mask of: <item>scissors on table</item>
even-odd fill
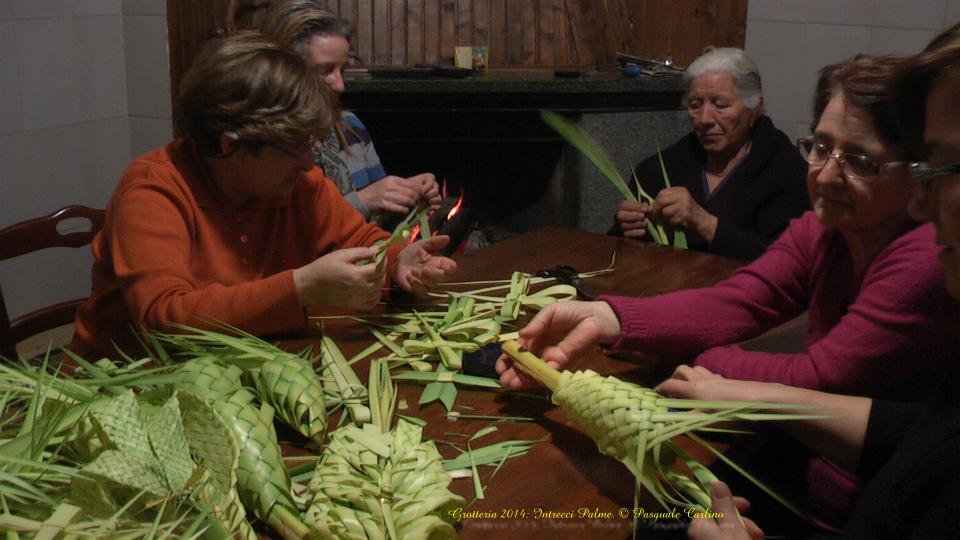
[[[556,279],[561,282],[572,286],[577,290],[580,297],[586,300],[594,300],[597,295],[587,287],[579,276],[579,272],[574,268],[568,265],[558,265],[552,268],[545,268],[538,271],[535,275],[539,277],[548,277]]]

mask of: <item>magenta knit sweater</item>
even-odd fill
[[[674,292],[648,298],[600,297],[611,305],[621,322],[621,335],[613,349],[699,355],[694,362],[728,378],[776,382],[831,392],[904,400],[922,400],[959,352],[960,309],[947,294],[932,225],[920,225],[894,240],[880,252],[860,276],[854,274],[848,247],[839,233],[826,230],[810,211],[794,221],[763,256],[713,287]],[[828,523],[842,523],[856,490],[856,481],[821,459],[809,464],[807,490],[813,510]],[[804,353],[778,354],[748,351],[732,344],[753,337],[808,310]]]

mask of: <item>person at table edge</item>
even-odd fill
[[[792,221],[788,229],[761,257],[714,286],[643,298],[601,296],[597,302],[568,302],[547,306],[519,333],[529,347],[557,365],[564,365],[594,343],[608,343],[614,349],[697,356],[694,363],[728,378],[773,382],[826,391],[893,399],[922,399],[931,389],[938,373],[960,352],[958,307],[945,292],[944,270],[937,260],[943,249],[935,243],[933,225],[914,222],[906,213],[911,187],[907,163],[910,157],[885,90],[901,61],[897,57],[862,57],[822,69],[816,93],[813,135],[800,143],[810,164],[807,180],[814,210]],[[811,456],[802,483],[810,510],[827,529],[841,526],[858,489],[858,478],[824,460]],[[756,336],[804,312],[809,311],[803,352],[788,354],[746,350],[734,344]],[[507,388],[521,386],[521,377],[501,358],[501,381]]]
[[[953,355],[949,371],[938,377],[936,391],[922,404],[823,393],[776,384],[725,379],[701,367],[683,367],[657,389],[668,395],[695,399],[749,401],[812,405],[831,411],[827,418],[781,424],[794,436],[847,469],[859,471],[868,481],[843,531],[842,538],[878,540],[928,540],[960,538],[960,515],[957,511],[960,498],[960,360]],[[949,295],[960,300],[960,126],[960,25],[955,25],[933,40],[924,53],[908,63],[891,85],[911,143],[924,148],[923,155],[930,162],[916,169],[917,186],[910,206],[912,216],[935,223],[938,241],[947,247],[941,259],[946,270]],[[748,521],[746,530],[735,515],[733,499],[727,486],[719,481],[713,488],[711,508],[724,514],[724,518],[695,520],[689,529],[689,540],[748,540],[763,532]],[[766,516],[754,513],[753,518],[762,525]]]
[[[690,133],[662,152],[665,167],[672,187],[665,188],[659,157],[655,154],[637,164],[634,174],[646,193],[655,199],[654,203],[624,201],[619,206],[611,233],[632,238],[645,238],[647,218],[651,218],[668,228],[667,234],[672,238],[672,227],[683,228],[690,249],[741,259],[755,259],[783,232],[789,221],[810,208],[804,184],[806,165],[787,136],[775,127],[769,117],[763,114],[764,99],[759,71],[754,62],[739,48],[716,48],[708,51],[693,61],[684,74],[687,109],[692,129]],[[630,185],[636,195],[636,185],[631,180]]]
[[[375,225],[366,222],[313,163],[312,140],[326,136],[332,122],[333,98],[321,77],[299,57],[256,33],[213,40],[186,72],[175,108],[175,121],[184,137],[135,160],[126,170],[107,207],[104,225],[93,241],[93,290],[90,298],[77,312],[75,333],[70,348],[87,357],[117,357],[116,347],[133,356],[140,351],[132,328],[171,331],[170,322],[209,328],[216,320],[259,335],[306,328],[305,306],[321,305],[347,309],[370,309],[384,295],[386,278],[404,290],[416,291],[456,270],[454,261],[432,254],[449,240],[438,236],[404,247],[390,247],[385,264],[368,263],[377,251],[375,244],[390,235]]]
[[[438,208],[441,198],[435,176],[427,171],[407,178],[387,174],[376,151],[371,135],[357,115],[349,111],[342,111],[329,134],[315,147],[315,162],[337,186],[350,203],[368,220],[372,219],[391,229],[418,201]],[[343,72],[349,61],[349,42],[352,31],[350,23],[331,12],[324,3],[316,0],[281,0],[272,4],[266,11],[260,26],[262,33],[274,39],[281,45],[299,54],[322,75],[324,80],[339,99],[346,89]]]

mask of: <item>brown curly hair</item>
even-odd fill
[[[242,146],[256,153],[265,145],[302,146],[312,139],[319,140],[326,136],[333,123],[334,98],[320,76],[297,55],[283,48],[259,33],[245,33],[210,41],[185,74],[175,106],[174,119],[177,128],[195,143],[200,153],[210,156],[222,156],[221,139],[224,135],[234,142],[227,154]]]

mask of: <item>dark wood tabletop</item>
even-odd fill
[[[508,461],[492,479],[492,467],[480,468],[486,497],[475,501],[472,480],[454,479],[450,488],[468,501],[463,511],[490,513],[496,517],[462,519],[459,526],[460,538],[627,538],[631,532],[631,520],[618,517],[621,510],[634,508],[634,478],[620,462],[600,454],[592,440],[546,398],[546,392],[516,393],[459,388],[455,410],[474,415],[510,415],[536,418],[536,422],[500,423],[497,431],[474,442],[475,446],[511,439],[547,439],[525,455]],[[725,258],[567,229],[551,227],[519,235],[456,257],[458,269],[453,281],[508,279],[513,271],[531,272],[563,263],[583,272],[605,268],[616,254],[614,273],[585,282],[597,293],[647,296],[676,290],[710,285],[728,276],[744,262]],[[420,386],[404,383],[399,385],[399,413],[426,419],[425,437],[464,444],[465,438],[492,422],[461,419],[450,421],[439,401],[419,408]],[[653,384],[655,358],[641,354],[628,360],[610,358],[597,348],[578,360],[571,368],[587,368],[642,384]],[[332,324],[325,328],[349,357],[370,343],[370,337],[356,325]],[[613,513],[611,518],[584,517],[545,519],[535,517],[538,507],[542,512],[577,513],[583,511]],[[658,507],[645,495],[639,503],[653,512]],[[365,381],[367,366],[366,361],[358,363],[357,371]],[[444,445],[437,445],[446,458],[456,453]]]

